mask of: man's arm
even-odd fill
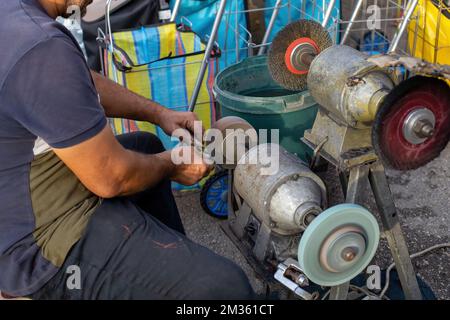
[[[186,129],[193,133],[194,129],[194,122],[199,120],[193,112],[179,112],[170,110],[155,102],[138,95],[95,72],[91,71],[95,86],[100,96],[101,103],[108,117],[124,118],[133,120],[146,121],[158,125],[170,136],[174,130],[181,128]]]
[[[191,185],[197,182],[207,174],[211,168],[206,163],[174,165],[171,159],[170,151],[153,155],[142,154],[125,149],[115,138],[109,126],[106,126],[99,134],[88,140],[72,147],[58,149],[54,148],[55,153],[74,173],[78,177],[85,187],[95,194],[103,198],[110,198],[134,194],[156,185],[162,180],[167,178],[186,185]],[[193,148],[185,147],[181,151],[193,152]]]
[[[90,79],[90,73],[85,64],[85,59],[69,38],[56,37],[50,38],[36,46],[16,63],[3,85],[2,91],[8,94],[9,100],[0,106],[5,113],[34,135],[40,137],[52,147],[55,152],[89,190],[98,195],[106,198],[131,194],[135,193],[155,185],[163,179],[168,178],[181,183],[190,185],[202,178],[209,168],[206,164],[173,165],[169,152],[153,155],[145,155],[127,150],[118,142],[106,120],[104,111],[98,102],[97,91]],[[123,94],[131,95],[127,92],[111,92],[117,100]],[[114,104],[110,101],[109,105],[114,109]],[[138,107],[134,112],[139,113]],[[135,105],[130,102],[129,107]]]
[[[109,117],[123,118],[127,119],[145,121],[153,123],[159,123],[161,113],[163,113],[165,108],[158,104],[134,93],[99,74],[93,71],[91,71],[95,86],[100,96],[101,103],[105,110],[106,115]]]

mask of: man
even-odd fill
[[[170,187],[170,180],[189,185],[198,182],[211,169],[205,164],[173,165],[170,153],[164,150],[159,140],[150,134],[139,133],[115,137],[107,124],[106,117],[120,117],[148,121],[158,125],[169,134],[179,127],[192,130],[195,114],[174,112],[134,94],[95,73],[90,73],[76,41],[64,27],[53,20],[58,16],[65,16],[69,6],[78,5],[83,13],[91,0],[9,0],[0,2],[0,142],[0,290],[11,296],[29,296],[34,299],[244,299],[252,298],[253,292],[244,273],[233,263],[186,239]],[[186,146],[181,152],[192,151]]]

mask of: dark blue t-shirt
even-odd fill
[[[54,154],[50,148],[66,148],[80,143],[99,133],[106,126],[106,118],[81,50],[68,30],[48,16],[37,0],[1,0],[0,5],[0,238],[0,291],[19,296],[33,293],[45,284],[57,271],[71,245],[77,241],[86,223],[88,214],[98,203],[97,198],[83,188],[72,174]],[[65,189],[69,185],[73,188],[55,196],[53,192],[49,193],[49,188]],[[77,208],[83,208],[83,215],[73,215]],[[58,187],[57,181],[66,181]],[[46,181],[52,181],[51,185],[45,185]],[[79,194],[78,198],[70,195]]]

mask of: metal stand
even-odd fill
[[[349,175],[347,180],[347,172],[341,172],[341,182],[346,193],[346,202],[361,204],[367,195],[368,189],[370,187],[375,197],[376,203],[380,213],[383,229],[387,239],[390,250],[396,266],[406,300],[420,300],[422,297],[406,243],[397,215],[395,206],[387,180],[384,167],[378,160],[368,164],[360,164],[348,170]],[[349,282],[332,288],[330,294],[330,300],[346,300],[349,287]]]

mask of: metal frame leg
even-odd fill
[[[362,165],[351,169],[348,181],[345,181],[344,177],[345,173],[343,172],[340,173],[341,177],[341,183],[344,190],[346,190],[346,203],[361,203],[363,199],[362,198],[366,193],[367,188],[369,184],[368,175],[369,177],[369,167],[366,165]],[[341,285],[337,286],[331,288],[330,295],[330,300],[346,300],[349,291],[349,287],[350,283],[348,282]]]
[[[178,16],[179,11],[181,3],[181,0],[176,0],[175,4],[174,5],[172,14],[170,20],[170,22],[175,22]]]
[[[380,162],[376,162],[370,165],[363,165],[353,168],[350,172],[346,197],[346,202],[351,203],[361,203],[362,199],[360,197],[367,194],[366,190],[370,183],[381,217],[383,228],[386,235],[390,250],[395,263],[406,299],[411,300],[420,300],[422,297],[405,239],[398,219],[396,209],[383,166]],[[330,299],[335,300],[342,300],[346,299],[349,287],[349,283],[344,284],[331,288],[330,295]]]
[[[330,300],[347,300],[347,298],[349,290],[350,283],[348,282],[345,283],[338,286],[332,287],[330,290]]]
[[[381,217],[383,227],[399,277],[405,296],[406,300],[421,300],[422,297],[410,256],[397,215],[396,209],[388,183],[384,168],[381,163],[377,162],[371,166],[370,170],[369,179]]]

